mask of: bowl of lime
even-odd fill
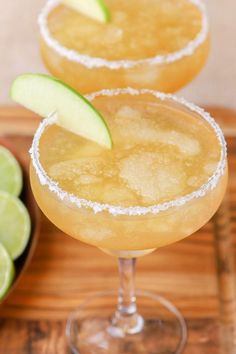
[[[26,162],[18,157],[8,140],[1,138],[0,141],[0,304],[4,301],[15,287],[26,268],[33,254],[37,241],[39,233],[40,215],[38,208],[34,200],[29,184],[28,167]]]

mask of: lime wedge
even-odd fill
[[[23,203],[17,198],[5,192],[0,191],[0,243],[2,243],[7,250],[12,259],[14,260],[20,256],[23,252],[28,242],[30,234],[30,218],[27,210]]]
[[[18,162],[15,158],[10,151],[2,146],[0,146],[0,190],[5,191],[13,195],[18,196],[19,196],[20,193],[22,189],[22,172],[20,166]]]
[[[14,264],[10,257],[8,253],[2,244],[0,244],[0,299],[4,299],[3,298],[6,294],[14,278],[15,272]]]
[[[104,23],[109,21],[111,17],[110,12],[107,7],[104,1],[102,0],[62,0],[62,4],[63,3],[67,6],[87,16]]]
[[[55,78],[41,74],[25,74],[17,77],[13,83],[11,89],[11,95],[12,99],[38,114],[45,117],[54,112],[57,112],[58,120],[58,124],[64,128],[74,133],[94,141],[103,146],[110,149],[112,146],[112,139],[108,128],[104,120],[98,111],[82,96],[70,87]]]

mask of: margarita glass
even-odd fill
[[[224,195],[227,182],[226,144],[222,132],[210,115],[198,107],[172,95],[149,90],[123,89],[99,91],[88,96],[97,110],[101,112],[111,130],[114,145],[112,150],[106,150],[93,142],[73,134],[56,125],[57,118],[56,114],[50,116],[42,122],[35,135],[31,150],[32,163],[30,171],[32,188],[38,204],[47,217],[57,226],[69,235],[119,257],[120,283],[117,310],[113,308],[116,296],[111,292],[91,297],[77,310],[71,316],[68,322],[67,330],[70,346],[74,353],[181,353],[186,339],[186,328],[182,316],[174,306],[161,297],[139,291],[137,308],[134,283],[135,257],[152,252],[155,249],[175,242],[188,236],[204,225],[212,216],[218,208]]]
[[[46,66],[52,74],[69,84],[80,92],[85,93],[105,88],[128,87],[142,88],[144,87],[165,92],[174,92],[184,86],[195,77],[204,65],[208,54],[209,46],[208,22],[205,7],[201,0],[160,0],[152,1],[140,0],[118,1],[110,0],[106,1],[111,13],[111,21],[107,23],[100,23],[66,7],[56,0],[49,0],[39,16],[39,22],[42,56]]]

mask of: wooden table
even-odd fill
[[[42,216],[42,223],[41,234],[35,254],[29,267],[14,293],[10,296],[4,306],[0,307],[0,354],[64,354],[69,353],[65,336],[65,324],[68,314],[91,292],[101,290],[117,288],[118,284],[118,277],[116,260],[104,254],[95,248],[88,246],[65,235],[50,223],[46,218]],[[178,243],[159,250],[148,256],[138,260],[137,287],[143,289],[157,292],[174,302],[184,315],[187,321],[188,329],[188,342],[184,354],[220,354],[220,323],[216,255],[214,244],[213,223],[210,222],[198,232],[192,236]],[[16,134],[12,141],[23,158],[28,159],[27,151],[31,141],[31,137],[39,121],[37,117],[21,108],[14,108],[2,107],[0,111],[0,134]],[[236,140],[229,136],[229,163],[231,172],[229,185],[230,197],[230,206],[232,214],[232,229],[236,231]],[[221,109],[211,109],[223,122],[225,131],[230,135],[236,136],[236,117],[232,111]],[[234,241],[234,252],[236,246]]]

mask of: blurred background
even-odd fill
[[[215,104],[236,109],[236,97],[235,93],[236,85],[236,38],[235,40],[236,26],[235,16],[236,10],[236,0],[205,0],[209,12],[212,44],[210,55],[207,64],[201,73],[194,81],[178,94],[183,96],[201,105]],[[8,96],[9,87],[12,80],[19,74],[25,72],[41,72],[45,71],[40,57],[38,45],[38,38],[37,17],[46,0],[16,0],[7,2],[3,0],[0,0],[1,10],[0,17],[1,21],[0,42],[0,104],[12,104]]]

